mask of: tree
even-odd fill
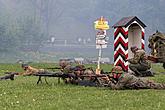
[[[42,20],[43,24],[43,26],[45,27],[44,31],[45,29],[46,36],[49,36],[49,31],[50,23],[53,13],[53,9],[56,9],[57,1],[58,0],[31,0],[31,2],[33,5],[35,9],[36,13],[37,14],[39,15],[41,20]],[[55,12],[56,16],[56,18],[54,18],[54,21],[60,17],[62,13],[62,11],[57,10],[57,12]]]
[[[20,31],[18,31],[17,36],[19,36],[20,46],[20,48],[24,50],[25,48],[25,50],[36,51],[40,48],[41,45],[42,47],[42,41],[44,41],[45,37],[45,36],[42,30],[40,25],[41,25],[40,21],[37,21],[37,22],[31,17],[26,17],[18,20],[22,22],[19,22]]]

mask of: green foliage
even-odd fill
[[[29,76],[25,77],[21,76],[16,76],[15,80],[13,81],[8,80],[0,81],[0,109],[3,110],[59,110],[164,110],[165,108],[164,102],[165,96],[165,90],[110,90],[107,88],[84,87],[81,86],[67,85],[62,82],[59,85],[56,78],[47,78],[49,85],[45,84],[44,79],[42,84],[37,85],[36,83],[38,78],[34,76]],[[0,72],[2,76],[4,71],[22,71],[19,64],[0,64]],[[33,66],[38,68],[51,67],[58,64],[48,64],[42,63],[44,64],[30,64]],[[156,75],[155,77],[149,78],[159,82],[165,82],[165,75]],[[113,66],[109,65],[101,65],[106,71]],[[96,68],[96,65],[85,65],[88,67],[92,67]]]

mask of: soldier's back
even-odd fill
[[[129,85],[138,81],[139,79],[140,78],[136,77],[133,75],[129,73],[123,73],[122,77],[119,79],[118,83],[123,83],[125,85]]]

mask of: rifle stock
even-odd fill
[[[158,58],[157,58],[153,56],[147,56],[147,59],[156,63],[158,62]]]

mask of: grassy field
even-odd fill
[[[49,85],[44,83],[37,85],[36,83],[38,78],[34,76],[22,77],[24,76],[17,76],[14,81],[6,80],[0,82],[0,110],[165,110],[165,90],[111,90],[107,88],[85,87],[70,85],[65,85],[62,80],[60,84],[56,83],[59,81],[55,78],[47,78]],[[5,75],[2,73],[5,71],[13,71],[22,72],[20,65],[16,64],[0,64],[0,71],[1,75]],[[160,65],[154,65],[153,68],[157,73],[156,77],[149,78],[158,82],[165,82],[165,74],[159,74],[165,71]],[[51,67],[56,64],[31,64],[35,67],[42,68]],[[102,67],[106,71],[110,71],[111,67],[110,65],[103,65]],[[94,67],[96,67],[95,65],[91,65]],[[88,65],[86,66],[92,66]]]

